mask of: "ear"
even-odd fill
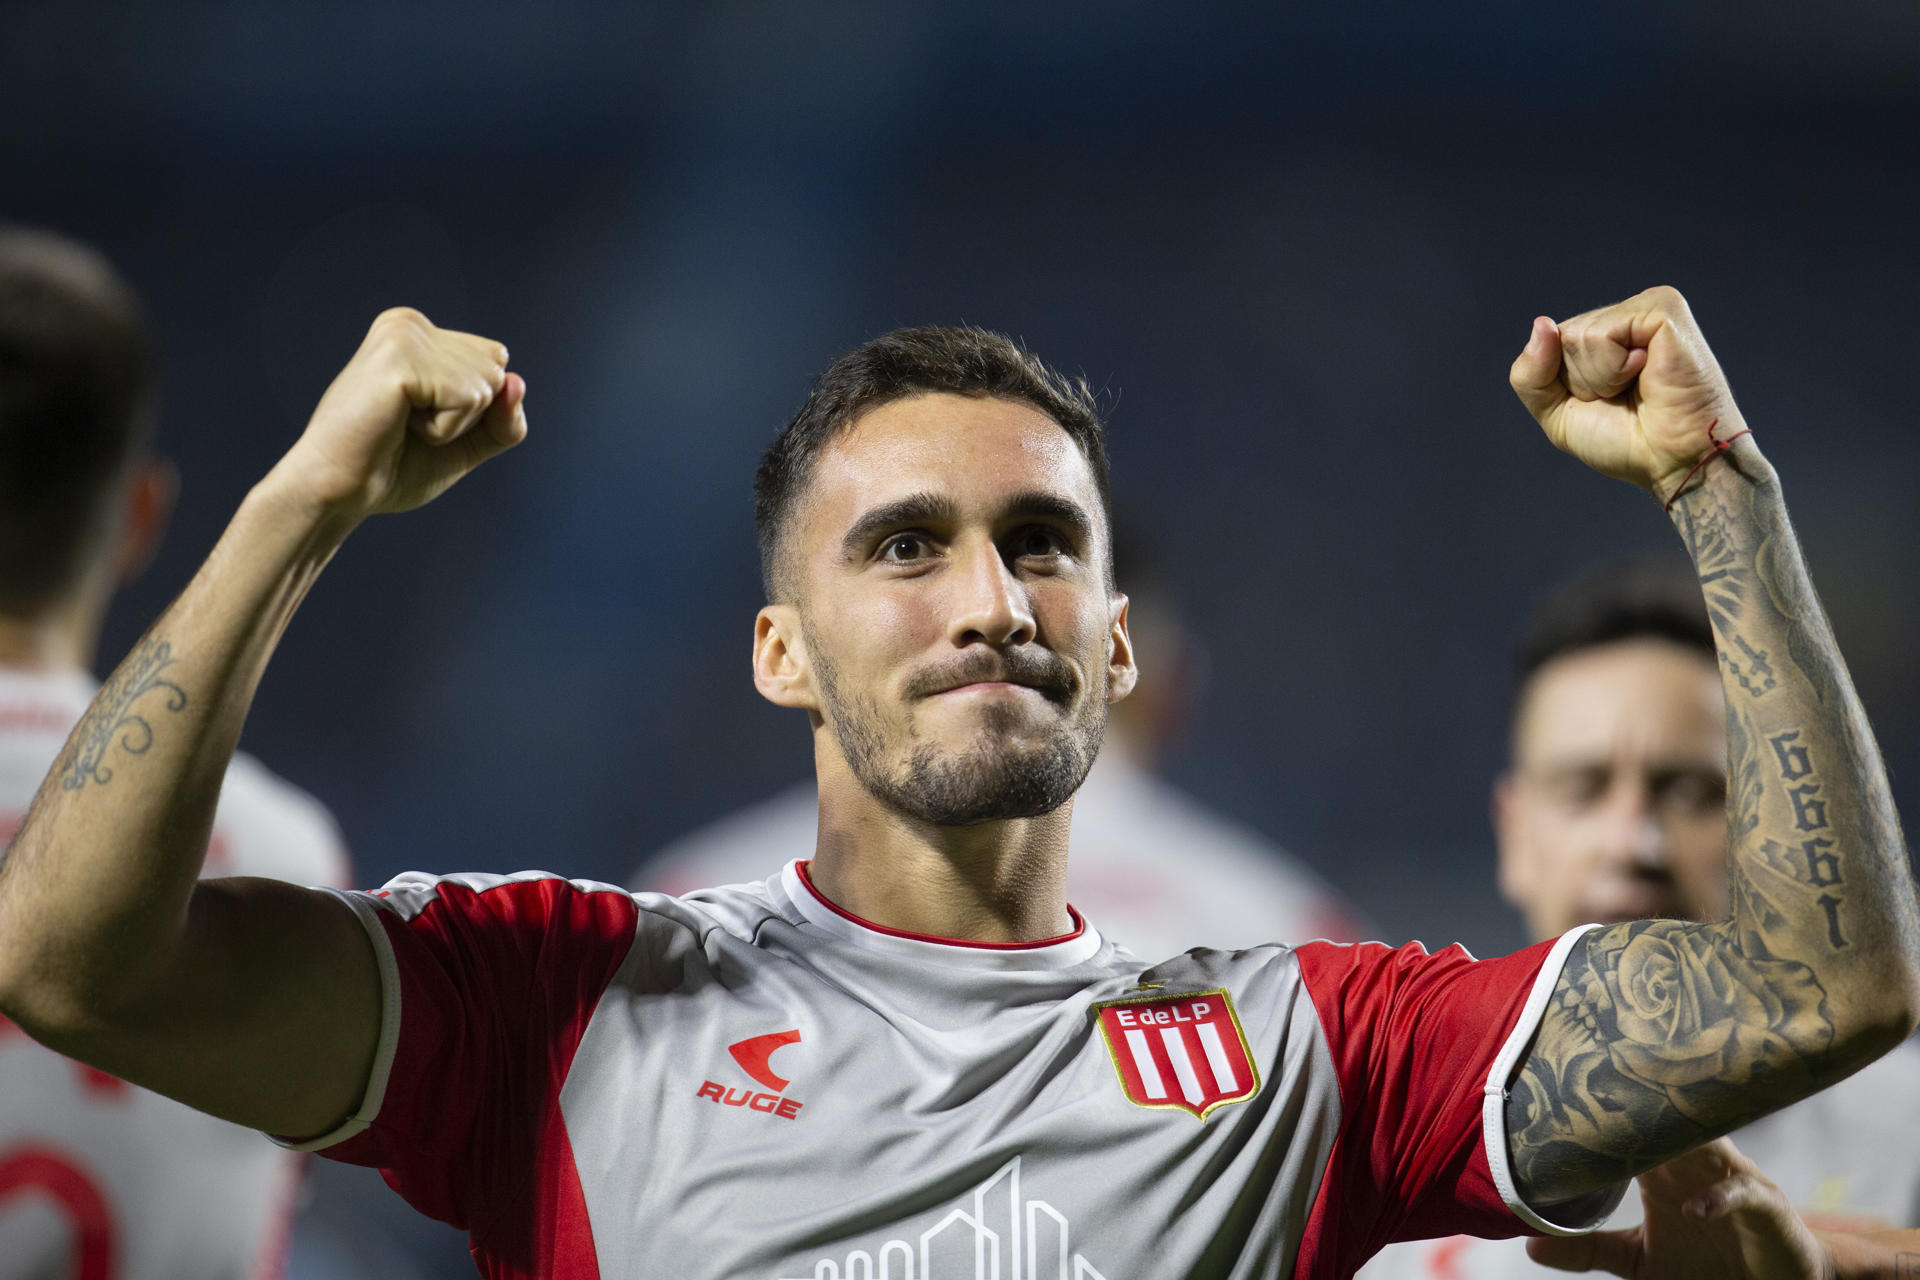
[[[753,651],[754,684],[762,696],[777,706],[818,711],[806,649],[797,611],[792,605],[764,606],[756,616]]]
[[[138,577],[150,564],[159,546],[173,510],[179,487],[178,470],[170,460],[154,456],[139,462],[125,484],[118,542],[115,552],[114,567],[117,584],[123,585]]]
[[[1504,772],[1495,779],[1490,796],[1490,816],[1496,839],[1499,889],[1505,902],[1523,912],[1532,895],[1532,869],[1520,849],[1524,842],[1520,810],[1524,803],[1518,794],[1519,783],[1511,772]]]
[[[1110,623],[1108,637],[1108,703],[1120,701],[1134,690],[1138,675],[1133,648],[1128,628],[1129,598],[1122,593],[1114,592],[1110,600]]]

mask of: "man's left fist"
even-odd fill
[[[1602,473],[1635,483],[1665,500],[1673,496],[1713,438],[1722,441],[1745,429],[1724,376],[1680,292],[1663,285],[1557,324],[1546,316],[1535,318],[1528,342],[1511,367],[1510,384],[1554,445]]]

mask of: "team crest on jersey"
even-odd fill
[[[1251,1098],[1259,1091],[1260,1079],[1238,1018],[1224,988],[1203,992],[1119,1000],[1095,1006],[1107,1046],[1127,1099],[1140,1107],[1184,1110],[1203,1121],[1216,1108]]]

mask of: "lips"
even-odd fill
[[[941,690],[935,695],[973,690],[1015,689],[1027,689],[1040,692],[1032,686],[1015,681],[997,680],[985,680],[963,683]]]
[[[1070,666],[1056,655],[1048,652],[1028,652],[1023,650],[1001,655],[970,656],[917,673],[908,683],[908,696],[923,698],[954,692],[977,686],[1007,686],[1031,689],[1052,701],[1063,703],[1069,701],[1078,682]]]

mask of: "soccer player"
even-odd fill
[[[1920,1010],[1914,893],[1883,770],[1785,519],[1779,488],[1680,295],[1661,288],[1558,324],[1538,317],[1509,378],[1553,442],[1666,503],[1709,587],[1723,651],[1767,654],[1775,684],[1757,694],[1729,685],[1735,916],[1724,926],[1657,920],[1575,931],[1503,959],[1323,942],[1140,960],[1106,942],[1063,898],[1070,801],[1098,746],[1106,707],[1135,682],[1125,600],[1109,579],[1104,448],[1086,396],[1006,340],[972,330],[907,330],[835,360],[763,463],[756,494],[770,598],[753,625],[753,674],[763,695],[810,717],[822,816],[816,851],[763,883],[664,898],[538,874],[399,877],[378,895],[341,895],[249,880],[195,881],[219,777],[276,638],[327,561],[362,518],[417,506],[525,437],[524,386],[500,345],[397,310],[380,318],[288,453],[250,494],[200,574],[135,649],[47,779],[0,875],[0,1007],[45,1042],[234,1120],[381,1170],[417,1208],[465,1227],[487,1276],[1345,1276],[1387,1240],[1448,1232],[1580,1231],[1607,1215],[1631,1175],[1829,1084],[1899,1043]],[[154,729],[134,754],[112,730],[133,715]]]
[[[1200,945],[1234,949],[1273,939],[1355,941],[1374,936],[1351,906],[1308,866],[1246,827],[1214,812],[1158,775],[1154,768],[1187,719],[1201,681],[1204,655],[1182,616],[1173,585],[1137,533],[1123,529],[1114,538],[1116,578],[1127,585],[1129,641],[1149,655],[1146,678],[1110,710],[1098,758],[1073,799],[1072,855],[1067,864],[1066,899],[1098,925],[1102,935],[1140,956],[1163,957]],[[787,861],[812,853],[820,825],[816,788],[810,780],[759,801],[675,840],[648,860],[628,880],[634,888],[674,892],[764,878]]]
[[[1727,711],[1713,633],[1693,576],[1645,562],[1614,565],[1570,582],[1539,605],[1520,646],[1514,686],[1509,765],[1493,792],[1501,889],[1536,939],[1553,938],[1587,921],[1617,922],[1652,916],[1712,922],[1730,917],[1727,838]],[[1776,1192],[1820,1229],[1853,1234],[1920,1223],[1920,1049],[1909,1043],[1812,1098],[1760,1119],[1735,1135],[1749,1165],[1772,1172]],[[1498,1280],[1549,1275],[1518,1241],[1453,1237],[1388,1247],[1363,1270],[1364,1280]],[[1737,688],[1767,693],[1772,661],[1738,653],[1726,668]],[[1608,1226],[1622,1232],[1640,1222],[1641,1196],[1628,1196]]]
[[[97,693],[91,665],[105,608],[115,587],[144,566],[162,533],[173,494],[172,471],[148,451],[154,399],[145,326],[134,294],[96,253],[52,233],[0,227],[0,843],[10,837],[60,748]],[[199,1280],[277,1275],[285,1257],[299,1162],[258,1135],[46,1049],[0,1016],[0,1280]],[[309,884],[345,884],[345,860],[335,827],[323,808],[242,754],[213,777],[200,840],[206,874],[264,876]],[[165,713],[147,705],[109,728],[113,754],[89,766],[108,781]],[[62,878],[75,871],[58,848],[48,857],[45,874]]]

